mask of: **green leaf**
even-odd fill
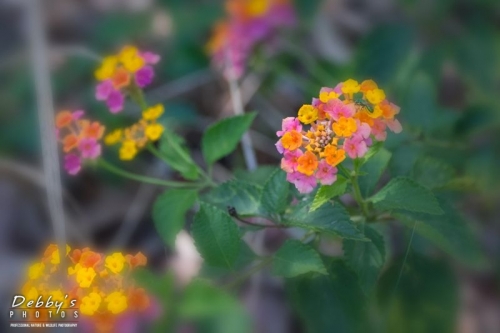
[[[413,146],[402,145],[393,150],[393,154],[389,164],[389,169],[391,177],[404,176],[408,176],[410,173],[421,152],[421,147]]]
[[[167,245],[174,246],[175,240],[178,233],[183,227],[185,223],[185,216],[187,212],[194,204],[197,198],[197,191],[186,189],[169,189],[157,198],[154,204],[152,212],[153,221],[159,234]]]
[[[306,22],[311,20],[315,18],[316,17],[315,13],[318,9],[318,4],[320,3],[311,3],[310,1],[304,0],[295,0],[294,3],[297,9],[296,11],[298,15],[299,15],[301,19],[299,20],[302,22]]]
[[[423,186],[408,178],[400,177],[392,180],[383,188],[368,200],[373,202],[376,208],[382,210],[389,210],[398,209],[415,212],[420,212],[438,215],[443,213],[443,211],[440,207],[438,202],[432,192]]]
[[[383,149],[384,144],[385,143],[381,141],[377,141],[370,147],[368,151],[365,155],[361,160],[361,165],[367,162],[374,156],[382,149]]]
[[[199,277],[213,280],[217,280],[225,278],[229,275],[234,274],[234,271],[241,271],[250,266],[257,258],[255,254],[245,242],[241,242],[241,248],[238,257],[231,268],[217,267],[211,266],[204,263],[202,266]]]
[[[485,20],[478,24],[469,24],[467,33],[455,39],[450,46],[453,47],[450,51],[462,75],[468,78],[468,85],[476,85],[478,89],[487,95],[494,93],[494,83],[496,79],[499,68],[498,60],[499,52],[497,47],[498,39],[497,32],[489,20]],[[490,2],[492,6],[495,2]],[[493,10],[494,7],[488,7]]]
[[[361,332],[361,326],[365,315],[364,310],[365,301],[363,293],[358,284],[355,274],[340,260],[332,260],[327,266],[329,275],[303,275],[299,277],[286,280],[286,288],[294,308],[298,313],[306,328],[306,332],[311,333],[323,333],[327,332],[346,333]]]
[[[403,119],[411,125],[425,130],[429,130],[432,128],[436,112],[436,90],[435,86],[431,80],[426,74],[418,73],[409,85],[409,90],[403,105],[404,112],[401,113]]]
[[[343,238],[363,240],[366,240],[363,234],[356,228],[351,220],[349,215],[345,209],[340,203],[336,202],[333,204],[327,203],[310,213],[308,202],[304,202],[295,207],[292,213],[286,216],[286,224],[290,226],[294,226],[318,232],[325,232]]]
[[[195,216],[192,228],[192,233],[197,249],[208,264],[219,267],[223,267],[232,268],[239,254],[241,247],[241,242],[238,228],[230,216],[223,211],[207,203],[201,202],[199,211]]]
[[[194,320],[198,325],[203,327],[203,332],[224,333],[250,333],[251,321],[242,304],[230,294],[207,281],[194,279],[186,288],[182,296],[179,306],[179,315],[182,319],[192,323]]]
[[[199,319],[221,314],[230,310],[235,306],[240,306],[239,302],[226,292],[213,285],[208,281],[194,278],[186,288],[182,296],[182,300],[179,306],[179,316],[190,319]]]
[[[373,191],[385,169],[386,169],[388,165],[392,155],[387,149],[381,148],[377,153],[372,156],[368,161],[361,166],[360,172],[364,176],[360,176],[358,180],[361,192],[364,197],[370,196],[368,195],[373,192]]]
[[[430,157],[423,157],[418,160],[413,169],[412,175],[414,179],[423,185],[431,189],[444,187],[446,185],[451,181],[455,174],[454,170],[451,166],[440,160]]]
[[[311,212],[314,211],[327,202],[332,199],[345,193],[347,186],[347,179],[341,176],[337,176],[336,182],[331,185],[324,185],[320,187],[315,196],[312,204],[310,210]]]
[[[456,278],[452,269],[447,261],[426,258],[411,252],[405,262],[403,258],[392,263],[384,272],[379,281],[377,293],[379,301],[380,316],[384,329],[379,331],[390,333],[401,333],[404,326],[404,333],[426,333],[430,332],[449,333],[456,332],[457,312],[459,304],[459,291]]]
[[[241,138],[251,125],[257,113],[249,113],[247,114],[224,119],[216,123],[208,128],[202,138],[202,150],[207,164],[212,164],[221,158],[232,152],[236,147]]]
[[[275,254],[273,260],[273,266],[272,270],[274,275],[282,276],[288,278],[294,277],[311,272],[315,272],[321,274],[327,274],[326,269],[319,255],[312,247],[297,240],[288,240],[283,245]]]
[[[281,213],[287,207],[290,184],[286,179],[286,173],[280,169],[277,169],[269,178],[264,185],[264,186],[260,200],[262,206],[268,213],[273,214]]]
[[[359,46],[355,61],[358,77],[363,78],[373,78],[379,85],[384,86],[388,84],[396,75],[411,50],[415,34],[409,26],[400,24],[392,24],[388,25],[380,26],[375,29],[362,40]]]
[[[228,206],[234,207],[240,216],[251,215],[259,215],[262,211],[260,203],[260,199],[262,194],[262,188],[256,186],[246,182],[236,180],[232,180],[222,184],[213,189],[204,196],[204,200],[213,204],[223,210],[226,210]]]
[[[234,176],[236,180],[242,181],[263,187],[264,184],[269,178],[276,170],[276,166],[272,165],[264,165],[260,166],[254,170],[238,169],[234,171]]]
[[[159,144],[159,148],[164,158],[172,168],[181,173],[184,178],[191,180],[196,180],[199,176],[197,166],[190,156],[188,150],[185,146],[183,139],[170,130],[166,127]]]
[[[365,235],[371,242],[365,242],[350,240],[344,240],[343,245],[344,252],[348,265],[357,273],[361,287],[368,296],[374,287],[385,261],[385,246],[383,237],[375,230],[367,225],[365,225],[364,230]]]
[[[444,211],[444,214],[439,216],[420,213],[414,213],[399,211],[393,213],[393,216],[408,227],[412,229],[415,224],[415,232],[432,242],[436,246],[456,258],[457,260],[475,267],[483,265],[486,262],[484,256],[479,246],[479,243],[469,225],[459,213],[451,204],[444,200],[440,200],[440,204]]]
[[[140,268],[132,272],[134,280],[138,283],[138,285],[144,288],[157,297],[164,303],[173,295],[175,278],[172,274],[158,275],[144,268]]]
[[[147,32],[149,29],[147,28],[150,17],[146,12],[142,13],[123,13],[115,12],[106,17],[106,19],[97,21],[95,28],[100,30],[95,30],[95,34],[89,36],[91,45],[97,48],[109,48],[109,40],[121,40],[129,38],[135,39]]]

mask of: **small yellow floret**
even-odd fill
[[[97,80],[101,81],[109,79],[114,75],[115,70],[118,63],[118,60],[116,56],[109,56],[104,58],[101,65],[95,72],[95,76]]]
[[[45,265],[42,263],[36,263],[29,267],[29,271],[28,273],[29,277],[31,280],[35,280],[43,276]]]
[[[113,145],[121,141],[122,140],[123,132],[121,129],[117,129],[105,136],[104,141],[106,145]]]
[[[352,79],[348,79],[348,80],[344,82],[341,89],[343,93],[348,95],[351,96],[353,96],[351,95],[360,91],[360,86],[357,81]]]
[[[92,292],[87,296],[83,297],[80,307],[81,313],[85,315],[92,316],[98,309],[100,305],[102,300],[101,296],[97,293],[96,292]]]
[[[122,294],[124,293],[118,292],[113,292],[107,296],[105,300],[108,304],[107,308],[110,312],[114,314],[118,314],[126,310],[128,305],[127,304],[127,299],[125,295]]]
[[[106,257],[105,262],[105,266],[111,271],[116,274],[119,273],[123,270],[124,264],[126,260],[122,253],[118,252],[117,253],[113,253],[112,255]]]
[[[94,269],[90,267],[88,268],[81,268],[76,274],[76,280],[80,287],[82,288],[86,288],[90,287],[96,275],[96,273]]]
[[[122,144],[122,145],[119,151],[119,156],[121,160],[131,160],[136,156],[138,152],[137,147],[135,141],[131,140],[125,140]]]
[[[156,123],[154,124],[148,125],[146,128],[145,133],[149,140],[153,141],[157,141],[161,136],[164,131],[164,127],[160,124]]]
[[[310,124],[318,119],[318,110],[314,107],[312,105],[308,105],[306,104],[301,107],[298,112],[298,120],[305,124]]]
[[[155,120],[159,118],[164,112],[164,106],[161,104],[157,104],[157,105],[150,107],[143,111],[142,115],[144,120],[154,121]]]

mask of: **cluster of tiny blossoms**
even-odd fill
[[[90,121],[82,118],[85,111],[79,110],[74,112],[66,111],[62,111],[56,115],[55,123],[57,136],[63,147],[64,157],[64,167],[70,175],[75,175],[81,170],[82,162],[86,160],[96,160],[101,154],[101,146],[99,142],[104,133],[105,127],[96,121]]]
[[[101,65],[95,72],[95,78],[101,82],[97,85],[95,95],[97,100],[105,101],[111,113],[117,113],[122,111],[125,100],[125,96],[145,87],[151,83],[154,77],[154,71],[152,65],[156,64],[160,59],[159,55],[149,52],[142,52],[133,46],[126,46],[116,55],[108,56],[104,58]]]
[[[310,193],[316,186],[318,181],[324,185],[333,184],[337,178],[337,165],[343,161],[348,156],[352,159],[362,158],[374,141],[385,141],[387,128],[398,134],[402,129],[401,125],[395,117],[399,112],[399,107],[388,101],[383,90],[378,88],[377,84],[371,80],[365,80],[360,84],[352,78],[332,88],[325,87],[320,90],[319,98],[313,98],[312,104],[304,105],[299,109],[297,117],[290,117],[283,119],[282,130],[277,132],[279,139],[276,145],[277,149],[283,156],[280,167],[287,172],[287,180],[295,185],[300,193]]]
[[[157,119],[164,113],[164,108],[162,104],[158,104],[143,110],[141,119],[136,123],[129,127],[122,129],[117,129],[106,136],[104,140],[106,145],[114,145],[120,143],[119,156],[121,160],[131,160],[136,156],[140,149],[144,148],[148,143],[157,141],[161,136],[164,131],[164,126],[157,122]]]
[[[44,302],[49,299],[53,302],[62,302],[60,309],[77,309],[82,316],[92,321],[96,331],[110,331],[114,326],[118,315],[141,312],[147,310],[150,305],[150,300],[144,289],[136,287],[134,282],[129,276],[130,272],[137,267],[146,265],[147,261],[146,257],[140,252],[133,256],[117,252],[107,256],[93,251],[88,248],[70,250],[70,246],[66,246],[66,252],[67,282],[63,285],[60,280],[61,273],[61,265],[60,252],[56,244],[50,244],[45,251],[42,260],[31,265],[28,270],[28,280],[22,288],[22,292],[26,299],[36,301],[40,297]],[[47,312],[36,320],[47,320]]]
[[[226,7],[228,17],[226,20],[218,22],[214,28],[213,34],[207,45],[207,49],[212,58],[213,64],[218,68],[222,70],[226,76],[238,78],[243,74],[248,59],[254,47],[258,44],[273,37],[279,28],[293,26],[296,20],[293,6],[289,0],[226,0]]]

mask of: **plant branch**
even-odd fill
[[[242,283],[247,279],[251,277],[252,275],[268,265],[272,262],[273,258],[271,257],[267,257],[243,274],[237,277],[226,285],[226,289],[231,289],[237,286]]]
[[[344,166],[342,164],[338,164],[337,166],[340,171],[347,179],[351,180],[351,174],[349,170]]]
[[[181,182],[164,180],[150,177],[136,174],[127,171],[117,167],[111,164],[103,159],[98,159],[98,165],[111,172],[120,176],[141,182],[156,185],[168,187],[183,188],[198,188],[203,187],[206,183],[197,183]]]
[[[237,212],[235,208],[235,207],[228,206],[227,208],[228,210],[228,214],[237,220],[245,224],[250,225],[255,227],[270,228],[287,228],[289,227],[285,225],[275,224],[261,224],[246,220],[240,217]]]
[[[244,111],[240,88],[239,88],[237,80],[231,72],[231,75],[228,75],[227,79],[229,86],[230,95],[233,107],[234,115],[243,115]],[[257,168],[257,161],[255,153],[250,136],[247,131],[243,136],[241,142],[246,165],[248,170],[252,171]],[[229,68],[232,68],[231,60],[229,56],[226,56]]]
[[[195,166],[198,172],[205,180],[208,186],[213,187],[217,185],[205,171],[200,167],[196,164],[194,164],[192,160],[186,157],[185,152],[180,149],[181,148],[176,145],[172,145],[176,151],[187,163],[192,164]],[[165,157],[162,151],[158,150],[153,144],[149,143],[146,148],[155,156],[160,159],[165,163],[170,166],[170,163]]]
[[[358,179],[359,173],[359,168],[358,163],[355,163],[355,170],[354,175],[351,176],[351,182],[352,184],[354,197],[356,201],[360,207],[365,218],[368,219],[369,215],[366,203],[363,198],[361,192],[359,185]]]
[[[59,156],[55,132],[54,109],[49,69],[46,34],[41,2],[32,0],[27,2],[28,28],[29,42],[31,49],[31,60],[34,73],[34,77],[37,100],[37,109],[41,136],[42,154],[44,174],[50,217],[60,253],[65,253],[66,246],[65,219],[63,208],[62,189],[60,175]],[[61,271],[65,273],[66,269],[65,260],[61,259]],[[61,258],[66,257],[61,254]]]

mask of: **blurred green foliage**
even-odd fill
[[[356,41],[352,61],[343,65],[329,62],[307,49],[305,56],[285,52],[270,59],[254,59],[257,73],[265,73],[260,93],[280,105],[281,99],[289,99],[291,104],[306,101],[323,86],[352,77],[357,79],[374,78],[401,107],[400,117],[404,130],[399,136],[390,134],[384,148],[360,168],[367,176],[360,179],[362,194],[368,197],[380,190],[390,177],[405,177],[424,186],[427,199],[436,196],[444,215],[431,215],[434,202],[416,202],[417,209],[396,212],[396,216],[405,227],[404,245],[413,233],[422,237],[419,246],[412,246],[406,261],[404,249],[392,248],[375,227],[361,231],[353,228],[347,211],[339,205],[321,205],[343,193],[345,188],[318,191],[324,197],[314,212],[309,211],[310,202],[299,204],[294,210],[286,210],[278,198],[288,197],[293,190],[279,188],[275,194],[264,190],[267,181],[273,182],[274,167],[261,167],[253,173],[234,171],[235,179],[216,188],[203,197],[202,211],[207,221],[223,220],[209,229],[195,220],[192,233],[212,236],[201,247],[208,262],[222,267],[204,267],[202,273],[209,277],[227,277],[233,268],[247,267],[256,256],[245,246],[232,240],[242,232],[223,214],[230,204],[241,216],[268,214],[271,206],[288,218],[289,225],[348,239],[344,242],[345,261],[324,257],[307,249],[282,249],[284,257],[308,258],[314,268],[279,266],[274,271],[287,276],[286,289],[294,310],[302,319],[308,333],[367,331],[368,313],[375,306],[380,320],[372,326],[374,332],[428,332],[454,332],[457,313],[457,280],[446,255],[467,267],[483,268],[491,263],[500,272],[499,252],[486,257],[477,236],[483,226],[497,222],[491,212],[499,198],[500,160],[500,97],[500,31],[496,22],[500,4],[494,0],[471,1],[459,0],[433,1],[400,0],[398,4],[398,16],[376,24]],[[155,82],[158,86],[207,68],[210,62],[203,49],[214,22],[223,17],[222,1],[163,1],[156,2],[154,9],[139,13],[119,12],[96,16],[84,40],[85,47],[103,56],[125,43],[139,43],[162,55]],[[144,274],[142,284],[151,288],[165,307],[177,306],[171,313],[202,328],[199,332],[244,333],[251,331],[250,318],[236,298],[204,280],[194,280],[182,295],[174,295],[172,278]],[[2,67],[0,85],[0,153],[10,158],[37,159],[40,152],[33,88],[28,64],[23,61],[15,66]],[[83,108],[112,128],[130,122],[129,114],[113,117],[94,99],[93,60],[70,54],[53,72],[53,87],[57,108]],[[202,94],[196,91],[184,99],[180,97],[167,102],[167,113],[162,121],[177,129],[200,123],[216,106],[200,110],[195,102]],[[301,28],[289,36],[291,43],[300,45],[309,39],[314,20],[323,2],[297,0]],[[156,37],[151,35],[151,23],[156,10],[164,13],[172,22],[168,37]],[[237,132],[229,148],[209,151],[209,164],[234,149],[241,129],[230,127]],[[181,202],[174,207],[176,223],[168,227],[180,231],[187,208]],[[187,178],[193,173],[173,152],[171,158],[179,163],[174,168]],[[174,144],[183,151],[190,145],[173,136],[173,141],[162,143],[166,150]],[[174,325],[172,316],[159,323],[158,333]],[[467,206],[471,195],[478,199],[465,215],[456,207]],[[439,259],[424,255],[437,249],[441,250]],[[154,219],[164,219],[165,212],[157,210]],[[217,132],[208,144],[217,146]],[[291,110],[282,110],[283,116],[292,114]],[[228,259],[221,262],[215,252]],[[262,196],[269,196],[262,205]],[[194,200],[189,192],[187,201]]]

